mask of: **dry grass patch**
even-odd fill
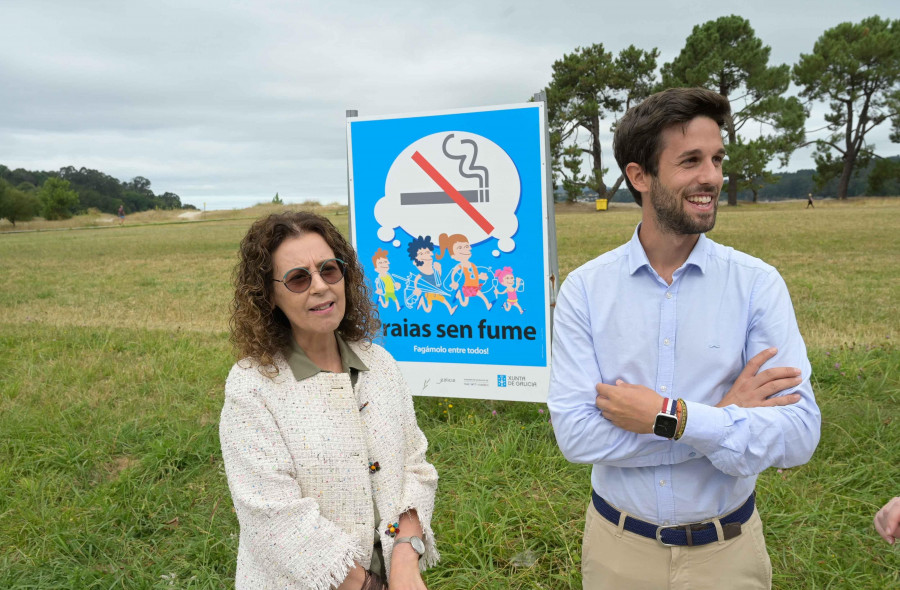
[[[126,470],[131,468],[139,463],[139,459],[127,456],[118,456],[103,465],[104,479],[107,481],[112,481],[118,478],[121,473]]]
[[[237,260],[238,243],[254,218],[191,224],[184,223],[156,226],[127,226],[111,231],[60,232],[0,236],[0,246],[8,255],[0,258],[0,270],[7,279],[0,291],[0,305],[4,310],[4,321],[19,323],[38,322],[49,325],[161,329],[214,332],[226,331],[231,295],[231,272]],[[333,218],[339,227],[346,227],[346,216]]]

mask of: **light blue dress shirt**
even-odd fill
[[[548,403],[558,444],[568,461],[593,464],[591,480],[595,491],[614,506],[642,519],[662,525],[693,523],[722,515],[739,507],[753,491],[758,474],[770,466],[791,467],[808,462],[819,440],[821,418],[810,383],[811,368],[786,286],[776,269],[762,261],[701,236],[686,262],[675,272],[670,286],[653,270],[638,238],[639,225],[630,241],[571,272],[561,288],[555,312],[551,376]],[[682,398],[687,402],[688,420],[680,441],[626,431],[606,420],[595,404],[597,383],[614,384],[617,379],[651,388],[664,397]],[[799,393],[802,401],[788,406],[746,409],[735,406],[716,408],[750,358],[773,345],[779,352],[762,369],[784,366],[801,368],[803,383],[780,394]]]

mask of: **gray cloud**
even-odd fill
[[[553,61],[577,47],[601,42],[614,53],[630,44],[661,50],[661,63],[675,57],[695,24],[735,12],[749,19],[763,41],[771,46],[773,63],[794,63],[827,27],[877,14],[896,19],[900,10],[894,2],[791,2],[764,0],[745,8],[704,1],[676,3],[657,1],[610,6],[597,2],[571,2],[556,6],[532,0],[496,3],[461,0],[452,3],[400,2],[170,1],[8,0],[0,4],[0,164],[49,171],[67,165],[93,167],[125,180],[141,174],[153,181],[153,190],[179,193],[183,201],[215,207],[243,206],[269,199],[277,191],[290,201],[346,199],[345,109],[356,108],[363,115],[381,115],[523,102],[549,82]],[[812,166],[808,150],[793,157],[790,169]],[[874,139],[891,153],[886,125]]]

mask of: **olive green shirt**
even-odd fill
[[[286,353],[286,360],[296,380],[301,381],[315,375],[323,370],[313,363],[292,337],[290,349]],[[341,358],[342,372],[349,373],[352,385],[355,386],[358,378],[358,372],[369,370],[366,366],[339,335],[335,334]]]

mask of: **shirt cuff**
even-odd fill
[[[684,443],[693,447],[705,455],[713,453],[720,447],[725,435],[728,418],[724,409],[718,408],[700,403],[685,401],[688,417],[684,432],[678,442]]]

